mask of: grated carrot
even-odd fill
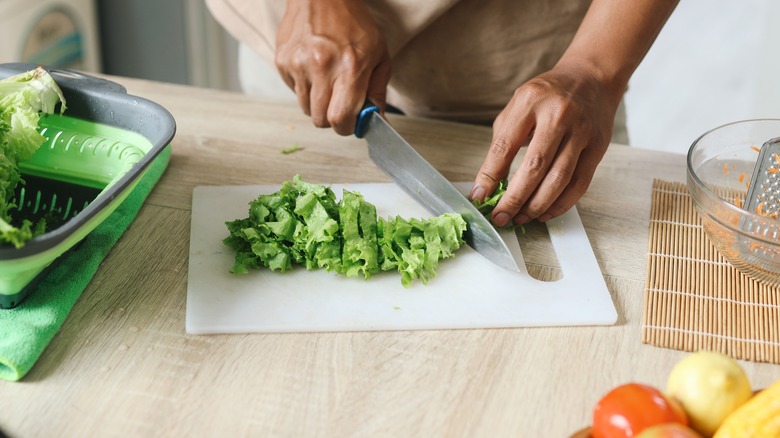
[[[729,170],[728,168],[728,164],[724,164],[723,171],[724,174],[728,174]]]
[[[777,169],[779,168],[773,166],[766,170],[769,170],[767,171],[773,174],[778,174],[776,173],[780,172],[780,169]]]
[[[774,157],[775,162],[779,167],[780,165],[780,156],[777,154],[773,154],[773,159]]]
[[[752,144],[751,149],[757,152],[760,152],[760,149],[757,147],[753,145]]]
[[[744,172],[741,172],[739,177],[739,181],[740,183],[744,181]]]

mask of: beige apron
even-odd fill
[[[408,115],[486,124],[490,124],[507,103],[517,88],[531,78],[552,68],[570,43],[590,4],[590,0],[375,0],[367,3],[387,42],[392,60],[392,75],[388,89],[388,102]],[[276,32],[286,6],[284,0],[206,0],[213,15],[232,36],[249,47],[273,64]],[[624,110],[621,104],[612,141],[626,143]]]

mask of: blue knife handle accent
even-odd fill
[[[370,118],[371,114],[375,112],[380,112],[380,108],[378,106],[367,100],[366,101],[358,116],[354,133],[357,138],[363,138],[366,132]]]

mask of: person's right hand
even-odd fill
[[[358,114],[367,98],[383,110],[385,105],[387,84],[390,78],[390,59],[387,45],[363,0],[289,0],[277,34],[275,62],[283,80],[293,90],[304,113],[311,116],[313,124],[318,127],[331,127],[340,135],[353,135]]]

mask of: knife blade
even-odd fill
[[[466,222],[468,227],[463,237],[465,242],[480,254],[495,264],[511,271],[520,272],[515,258],[498,232],[467,198],[429,163],[407,142],[398,134],[380,113],[378,106],[368,102],[360,112],[355,131],[356,137],[367,140],[370,159],[414,199],[434,215],[440,215],[446,213],[459,213]]]

